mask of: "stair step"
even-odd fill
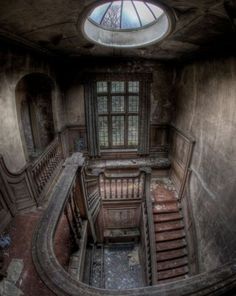
[[[158,200],[158,196],[155,196],[155,203],[158,204],[163,204],[168,203],[166,204],[177,203],[178,205],[179,201],[177,198],[170,197],[172,198],[166,198],[166,197],[162,199],[163,198],[159,199]]]
[[[187,266],[184,266],[180,267],[168,270],[163,271],[159,271],[157,274],[157,276],[158,280],[174,278],[188,274],[188,268]]]
[[[185,234],[183,230],[175,230],[173,231],[169,231],[156,233],[155,236],[156,242],[158,245],[158,242],[169,241],[178,239],[186,237],[185,236]]]
[[[184,257],[171,260],[164,261],[162,262],[158,262],[157,265],[157,270],[159,271],[164,270],[175,269],[175,268],[188,265],[188,259],[186,256]]]
[[[154,213],[174,213],[179,212],[179,207],[177,202],[172,202],[174,203],[159,203],[154,205],[153,210]]]
[[[160,186],[158,189],[153,192],[154,197],[157,201],[161,200],[165,201],[163,200],[169,199],[171,200],[176,199],[176,194],[177,196],[176,192],[172,191],[171,191],[168,189],[162,188],[164,187],[160,188]]]
[[[171,230],[176,230],[183,229],[184,227],[183,221],[182,220],[179,220],[175,221],[170,221],[159,223],[155,223],[154,228],[155,228],[155,232],[161,232]]]
[[[178,276],[177,276],[173,278],[162,279],[158,279],[158,283],[168,283],[170,282],[182,280],[187,278],[189,276],[186,274]]]
[[[185,239],[181,238],[183,239],[178,239],[170,241],[167,241],[159,242],[156,244],[156,248],[157,252],[163,251],[172,250],[178,249],[186,247],[186,243]]]
[[[156,253],[156,257],[158,262],[164,261],[172,259],[179,258],[186,256],[187,256],[187,252],[186,248],[180,248],[182,249],[173,250],[158,252]]]
[[[154,216],[154,222],[161,222],[170,221],[174,221],[178,220],[183,219],[182,215],[179,213],[154,213],[153,218]]]

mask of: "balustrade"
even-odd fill
[[[136,173],[110,173],[102,172],[100,175],[100,192],[102,200],[113,200],[142,199],[144,192],[144,173],[139,171]]]
[[[61,142],[59,135],[54,140],[44,152],[33,164],[31,169],[32,171],[32,175],[36,188],[36,192],[39,199],[43,191],[44,190],[51,179],[51,178],[57,169],[62,163],[64,159]]]
[[[76,184],[78,179],[83,186],[83,179],[81,175],[83,163],[83,159],[77,154],[70,159],[65,165],[65,167],[58,181],[55,189],[51,194],[50,202],[35,232],[33,244],[33,259],[38,272],[44,282],[56,295],[71,296],[79,296],[77,295],[90,296],[94,295],[101,296],[122,296],[126,295],[141,296],[149,296],[151,295],[160,296],[164,295],[169,296],[187,296],[191,295],[198,296],[209,296],[223,295],[236,286],[236,261],[232,262],[225,265],[216,270],[194,276],[190,278],[175,282],[140,288],[118,291],[103,289],[99,289],[86,285],[66,271],[55,258],[53,245],[54,235],[57,229],[59,220],[65,208],[68,212],[72,209],[77,218],[71,216],[71,220],[74,228],[79,227],[72,232],[77,236],[77,232],[80,228],[80,218],[76,210],[76,200],[73,193],[74,184]],[[152,253],[152,243],[147,231],[150,227],[150,208],[151,200],[146,199],[146,203],[143,204],[144,219],[144,223],[147,241],[150,246],[146,256],[148,260],[148,269],[150,274],[150,261],[153,261],[149,257]],[[146,171],[145,184],[145,197],[149,196],[149,189],[150,173]],[[85,232],[80,232],[82,245],[80,251],[86,247],[86,239]],[[84,258],[82,252],[80,258]],[[84,195],[82,198],[88,198]]]

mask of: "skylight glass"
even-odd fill
[[[175,24],[175,18],[170,9],[163,4],[158,4],[156,0],[155,3],[148,2],[149,0],[115,0],[111,1],[103,0],[97,1],[95,4],[91,6],[91,10],[86,11],[86,15],[82,21],[82,31],[85,38],[91,42],[107,47],[128,48],[142,47],[156,43],[165,38],[172,32]]]
[[[151,25],[159,19],[165,12],[159,7],[145,1],[135,0],[125,0],[119,1],[115,0],[98,6],[93,10],[89,16],[89,20],[101,27],[105,29],[112,30],[124,30],[141,29],[145,26]]]

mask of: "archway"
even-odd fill
[[[32,159],[38,157],[53,139],[54,137],[54,128],[52,104],[52,95],[54,87],[53,82],[47,75],[39,73],[33,73],[25,76],[19,81],[16,87],[16,99],[18,119],[22,141],[27,159]]]

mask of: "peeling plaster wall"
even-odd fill
[[[151,124],[168,123],[170,122],[172,109],[173,74],[172,67],[168,65],[157,63],[150,61],[144,61],[134,60],[134,61],[119,63],[121,62],[106,62],[102,65],[95,64],[84,66],[77,66],[78,70],[67,76],[71,82],[67,84],[66,97],[67,124],[72,125],[76,124],[81,125],[85,124],[84,105],[84,90],[81,81],[83,78],[83,73],[87,72],[116,73],[137,73],[153,73],[153,81],[151,85]]]
[[[75,83],[67,90],[66,95],[67,100],[66,103],[67,123],[69,125],[85,125],[85,120],[84,99],[84,88],[80,81],[77,81],[77,83]]]
[[[83,82],[85,78],[85,73],[95,73],[118,74],[121,76],[128,73],[132,78],[132,74],[145,73],[152,74],[153,78],[150,87],[151,108],[150,115],[150,153],[161,153],[165,154],[167,149],[167,133],[166,124],[170,123],[173,107],[173,102],[172,104],[174,83],[173,74],[173,67],[169,64],[163,64],[152,61],[144,60],[132,60],[128,61],[112,60],[107,60],[95,59],[97,60],[87,61],[82,64],[74,63],[60,72],[61,74],[61,80],[64,84],[65,95],[66,101],[65,108],[67,117],[66,124],[70,129],[70,135],[71,147],[77,151],[80,142],[87,142],[85,115],[85,102]]]
[[[33,56],[30,54],[23,51],[14,51],[8,48],[1,47],[0,58],[1,63],[0,68],[0,144],[0,152],[3,156],[7,166],[10,171],[15,172],[21,169],[26,163],[26,158],[23,147],[20,132],[20,128],[18,123],[15,93],[16,86],[20,79],[26,75],[32,73],[42,73],[48,75],[55,82],[55,76],[49,63],[43,59]],[[52,102],[54,113],[54,125],[56,130],[60,130],[63,125],[61,96],[57,85],[55,85],[55,90],[53,96],[54,97]]]
[[[191,167],[192,171],[190,190],[191,197],[196,224],[198,242],[200,265],[201,271],[209,270],[226,262],[236,256],[236,165],[236,58],[227,58],[223,59],[194,62],[185,66],[177,71],[176,92],[177,93],[175,118],[173,120],[173,124],[184,132],[193,136],[196,140]]]

